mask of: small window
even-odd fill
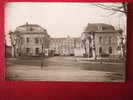
[[[36,48],[35,50],[36,54],[39,54],[39,48]]]
[[[108,30],[108,28],[106,27],[102,27],[102,30]]]
[[[37,38],[35,38],[35,43],[38,44],[39,43],[39,39]]]
[[[26,48],[26,52],[27,54],[30,53],[30,48]]]
[[[89,43],[93,42],[92,41],[91,37],[88,37]]]
[[[27,37],[26,40],[27,43],[29,43],[29,37]]]
[[[35,29],[32,27],[31,26],[29,30],[32,31]]]
[[[112,47],[109,47],[109,54],[113,53],[112,52]]]
[[[99,54],[103,53],[102,52],[102,47],[99,47]]]
[[[102,37],[100,35],[99,40],[100,45],[102,42]]]
[[[121,50],[121,47],[119,46],[118,45],[117,50]]]
[[[21,37],[21,43],[22,45],[25,41],[23,37]]]
[[[110,45],[112,41],[110,40],[112,39],[110,35],[109,38],[109,43]]]

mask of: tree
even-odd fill
[[[94,59],[96,59],[96,55],[95,42],[95,36],[93,31],[89,32],[86,32],[82,33],[81,37],[84,48],[85,52],[85,55],[83,56],[87,56],[92,57],[93,55]],[[90,42],[89,43],[88,45],[89,49],[92,49],[92,55],[91,53],[87,54],[87,46],[86,41]],[[89,51],[90,53],[90,50]]]
[[[12,49],[12,56],[15,57],[16,57],[16,50],[17,38],[15,33],[11,31],[9,33],[11,41]]]
[[[117,4],[113,3],[94,3],[93,5],[97,6],[98,7],[103,9],[112,11],[112,14],[118,13],[118,12],[126,15],[127,17],[127,11],[128,11],[127,7],[127,3],[123,2],[124,3],[117,3],[119,4],[115,3]]]
[[[88,57],[87,52],[86,42],[87,36],[85,32],[81,34],[81,38],[85,52],[84,56],[87,57],[87,55]]]
[[[115,3],[117,4],[113,3],[96,3],[92,4],[102,9],[104,9],[112,12],[111,13],[110,15],[113,15],[117,13],[120,13],[126,17],[127,17],[128,9],[127,5],[128,7],[128,3],[124,2],[120,3]],[[120,29],[119,28],[118,32],[120,35],[121,42],[121,46],[123,57],[125,57],[126,46],[126,42],[124,42],[124,39],[126,41],[125,38],[126,40],[126,36],[124,36],[123,32],[124,34],[124,30]]]
[[[45,53],[44,52],[45,48],[44,47],[44,42],[45,42],[44,38],[45,40],[44,35],[42,35],[40,40],[41,40],[42,49],[41,52],[42,59],[41,62],[41,69],[43,69],[43,65],[44,65],[43,61]]]
[[[124,44],[124,37],[122,35],[123,31],[121,29],[119,30],[118,31],[120,35],[120,45],[119,45],[122,51],[122,58],[124,59],[126,55],[126,41]]]

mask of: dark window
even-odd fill
[[[28,44],[29,42],[29,38],[27,36],[26,41]]]
[[[109,47],[109,52],[111,55],[112,51],[112,47]]]
[[[39,43],[39,39],[37,38],[35,38],[35,43],[38,44]]]
[[[21,40],[21,44],[23,44],[25,41],[23,37],[22,36],[20,42]]]
[[[33,31],[35,29],[32,27],[30,27],[30,31]]]
[[[26,48],[26,53],[30,53],[30,48]]]
[[[102,42],[102,37],[100,35],[99,40],[100,45]]]
[[[102,30],[108,30],[108,28],[106,27],[102,27]]]
[[[92,57],[93,55],[92,51],[92,47],[90,47],[90,50],[89,57]]]
[[[121,47],[119,46],[118,45],[117,50],[121,50]]]
[[[103,53],[102,52],[102,47],[99,47],[99,54]]]
[[[93,42],[92,41],[91,37],[88,37],[89,43]]]
[[[35,50],[36,54],[39,54],[39,48],[36,48]]]

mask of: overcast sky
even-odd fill
[[[16,27],[24,24],[27,22],[30,24],[38,24],[42,26],[43,28],[47,29],[48,34],[52,37],[63,37],[68,35],[72,37],[76,37],[81,35],[79,34],[81,34],[88,23],[104,23],[111,24],[115,26],[121,25],[121,27],[123,27],[125,20],[124,22],[124,17],[121,17],[121,15],[117,14],[111,16],[107,16],[110,14],[109,11],[99,8],[90,3],[52,3],[48,2],[46,3],[42,3],[20,2],[12,2],[8,3],[7,3],[5,7],[5,33],[7,34],[10,30],[13,31],[14,31]]]

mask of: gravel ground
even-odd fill
[[[98,82],[123,82],[125,78],[125,64],[123,63],[100,63],[92,63],[89,61],[77,61],[75,57],[62,57],[56,56],[58,57],[54,57],[46,58],[42,60],[41,58],[25,58],[21,59],[11,58],[6,60],[6,80],[19,80],[36,81],[79,81]],[[43,61],[43,67],[41,67],[41,62]]]

